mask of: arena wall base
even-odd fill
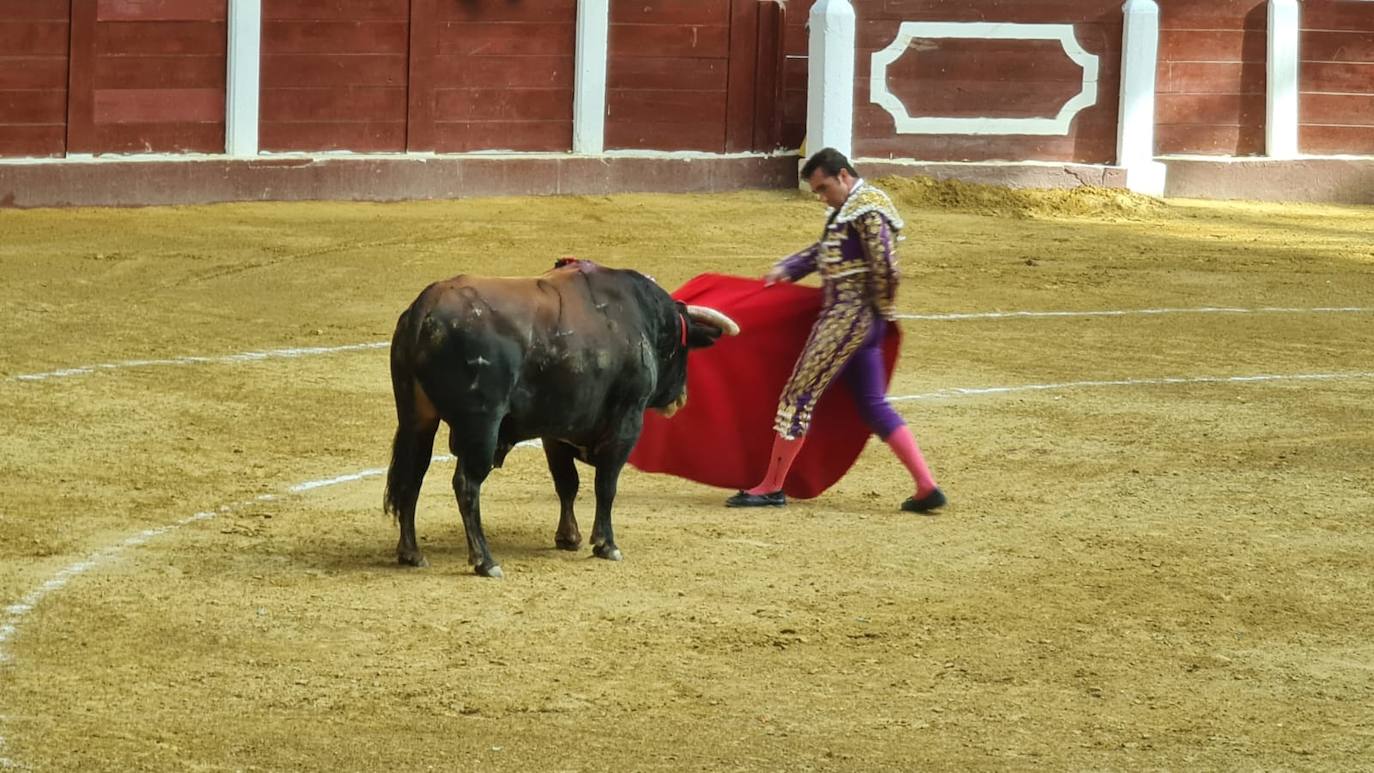
[[[626,192],[714,192],[750,188],[779,189],[793,186],[796,176],[795,155],[732,155],[584,156],[526,155],[414,156],[263,157],[248,159],[178,157],[174,159],[108,159],[0,162],[0,207],[134,206],[199,204],[236,201],[356,200],[387,201],[511,195],[602,194]]]
[[[1087,185],[1112,188],[1125,188],[1127,184],[1127,171],[1120,167],[1101,165],[1048,162],[913,162],[879,159],[855,159],[855,166],[867,177],[890,175],[917,177],[929,177],[941,180],[953,179],[968,182],[1016,188],[1073,188]]]
[[[1263,158],[1243,159],[1208,157],[1164,157],[1160,159],[1168,166],[1166,197],[1333,203],[1374,205],[1374,157],[1316,157],[1280,160]]]

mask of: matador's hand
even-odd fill
[[[785,282],[790,280],[785,270],[779,266],[775,266],[766,273],[763,277],[765,286],[771,286],[779,282]]]

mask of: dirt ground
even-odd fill
[[[1021,194],[889,180],[908,219],[901,307],[911,314],[1176,309],[1156,314],[909,319],[893,388],[952,504],[935,518],[898,513],[908,478],[882,444],[871,443],[853,472],[823,497],[764,512],[725,510],[724,491],[627,470],[616,505],[621,564],[552,549],[558,507],[539,451],[518,449],[484,489],[487,534],[507,579],[486,581],[471,574],[444,462],[430,469],[418,520],[429,569],[394,565],[395,525],[381,514],[381,477],[394,424],[385,345],[397,315],[427,282],[458,273],[533,274],[565,253],[644,270],[671,288],[706,270],[755,275],[818,232],[820,206],[794,192],[472,200],[397,204],[313,203],[112,210],[0,211],[0,657],[0,767],[30,770],[837,770],[1006,769],[1371,770],[1374,758],[1374,209],[1148,200],[1102,192]],[[253,359],[237,352],[373,345]]]

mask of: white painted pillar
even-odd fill
[[[809,14],[808,89],[806,136],[806,151],[809,155],[826,147],[832,147],[849,157],[852,152],[856,23],[854,9],[848,0],[817,0]]]
[[[257,156],[259,149],[259,116],[261,29],[261,0],[228,0],[228,17],[226,103],[226,153],[231,156],[248,157]]]
[[[1166,168],[1155,160],[1155,113],[1159,28],[1159,8],[1155,0],[1127,0],[1124,6],[1124,27],[1117,152],[1117,164],[1126,170],[1128,186],[1131,190],[1157,196],[1163,194]]]
[[[1269,157],[1295,159],[1299,154],[1299,53],[1301,26],[1299,0],[1269,0],[1268,11],[1266,152]]]
[[[609,21],[609,0],[577,0],[573,132],[573,152],[581,154],[600,154],[604,152]]]

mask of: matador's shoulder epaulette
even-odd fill
[[[836,223],[849,223],[870,212],[877,212],[885,218],[893,229],[900,230],[904,227],[904,223],[889,197],[884,191],[865,183],[846,200],[835,219]]]

